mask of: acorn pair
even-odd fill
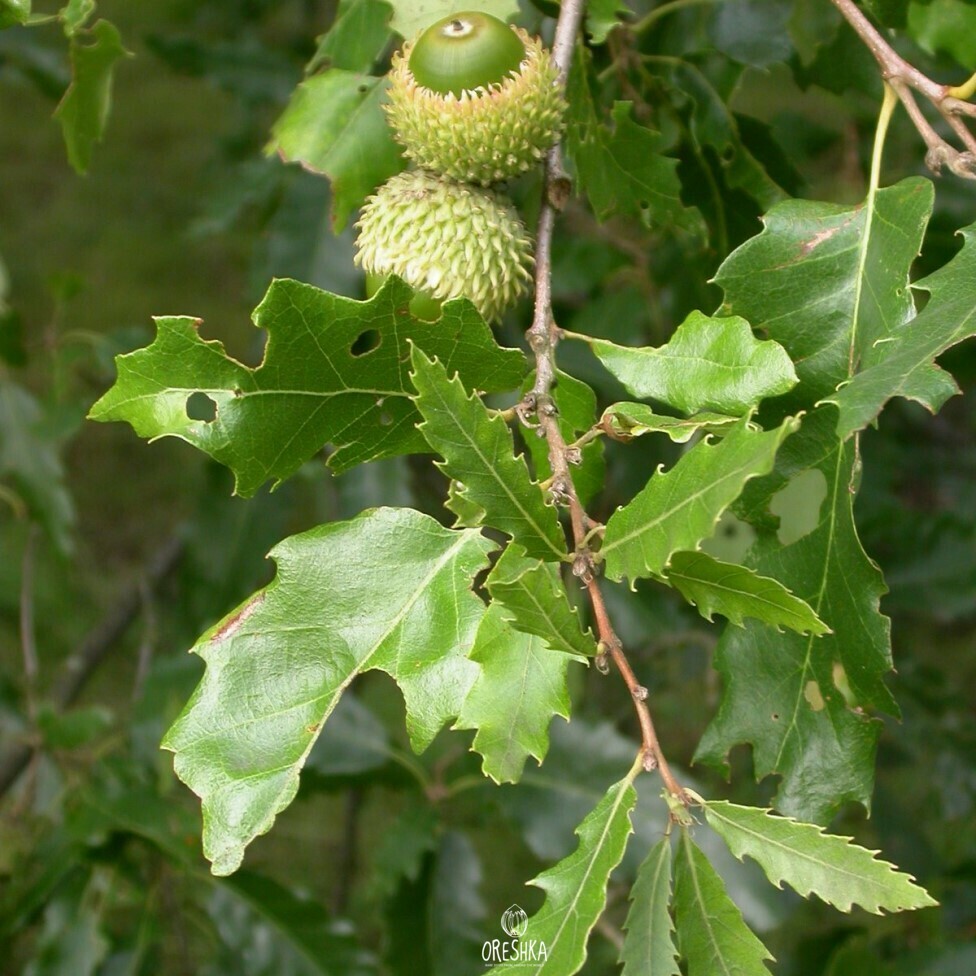
[[[414,288],[419,298],[439,302],[466,296],[489,322],[498,321],[530,282],[531,241],[509,198],[489,187],[535,167],[559,135],[565,106],[555,66],[541,42],[489,15],[477,12],[456,14],[429,27],[393,57],[387,115],[406,156],[421,168],[398,174],[367,199],[358,224],[357,260],[372,281],[395,273]]]

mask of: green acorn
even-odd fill
[[[408,171],[395,176],[367,199],[357,226],[359,231],[355,261],[370,275],[383,276],[395,273],[420,294],[439,301],[460,297],[469,298],[487,322],[497,321],[523,292],[530,280],[531,244],[522,221],[506,198],[490,190],[444,180],[426,171]]]
[[[483,12],[459,13],[432,25],[393,57],[387,114],[405,153],[419,165],[459,181],[488,185],[513,177],[536,165],[558,138],[566,105],[558,83],[556,66],[538,39]]]

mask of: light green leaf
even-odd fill
[[[66,35],[71,37],[83,28],[85,23],[95,10],[95,0],[70,0],[59,12],[59,17],[63,24]]]
[[[661,155],[660,135],[631,119],[631,102],[616,102],[612,112],[612,129],[604,125],[599,117],[588,86],[587,73],[576,64],[570,76],[567,94],[570,104],[565,141],[567,151],[574,164],[579,190],[588,197],[596,215],[602,221],[614,215],[629,215],[639,218],[648,226],[676,227],[698,238],[704,237],[704,223],[697,209],[685,207],[680,198],[680,181],[676,173],[677,160]]]
[[[756,778],[777,774],[781,777],[775,805],[778,810],[806,821],[825,821],[848,799],[870,806],[876,746],[881,725],[863,707],[898,712],[883,675],[891,668],[889,621],[879,613],[879,600],[885,589],[881,573],[863,551],[853,520],[856,451],[854,442],[839,443],[834,433],[835,409],[827,406],[804,418],[800,432],[788,441],[777,459],[777,472],[770,480],[773,491],[799,472],[818,471],[829,489],[810,530],[784,545],[774,529],[760,525],[750,553],[750,564],[759,574],[779,580],[829,624],[833,633],[818,637],[779,632],[749,621],[744,628],[728,627],[719,642],[714,661],[726,685],[719,711],[699,744],[696,760],[723,767],[729,750],[738,743],[752,743]],[[749,500],[759,511],[768,511],[770,487],[756,483],[758,498]],[[850,707],[838,687],[849,686],[853,700]]]
[[[636,397],[657,399],[689,415],[704,410],[727,415],[740,416],[754,408],[762,399],[786,393],[798,382],[793,366],[784,349],[777,342],[755,339],[747,321],[739,317],[713,318],[696,311],[691,313],[677,329],[667,344],[658,348],[631,348],[569,332],[571,338],[584,340],[607,369]]]
[[[351,72],[370,72],[386,49],[392,34],[389,24],[391,5],[383,0],[348,0],[341,4],[335,20],[327,33],[320,38],[318,48],[306,68],[306,74],[312,74],[327,68],[339,69]]]
[[[778,447],[800,424],[790,417],[778,428],[767,432],[751,428],[746,417],[728,434],[718,442],[702,441],[681,457],[671,470],[656,472],[642,491],[627,505],[617,510],[607,524],[601,552],[606,562],[606,574],[617,581],[626,575],[630,580],[663,574],[675,552],[694,548],[713,533],[718,520],[727,507],[737,498],[748,480],[771,471]]]
[[[472,579],[486,564],[492,544],[475,530],[449,531],[425,515],[406,509],[373,509],[348,522],[330,523],[283,541],[271,553],[279,568],[275,580],[204,635],[193,649],[208,663],[206,673],[185,709],[164,738],[163,747],[176,753],[174,766],[179,777],[203,799],[203,846],[215,874],[231,874],[240,864],[246,844],[268,830],[297,793],[299,773],[322,727],[344,690],[357,675],[372,669],[384,670],[397,681],[405,699],[408,729],[414,749],[423,750],[442,726],[457,715],[478,670],[467,658],[485,607],[470,590]]]
[[[411,40],[419,31],[443,18],[455,13],[471,11],[483,11],[503,20],[508,20],[518,13],[518,0],[388,0],[394,10],[392,27],[407,40]]]
[[[654,846],[640,868],[630,895],[631,905],[624,927],[626,931],[621,957],[624,966],[622,976],[680,976],[674,939],[674,927],[669,911],[671,899],[671,867],[672,855],[670,838],[664,837]]]
[[[917,401],[934,413],[959,389],[950,375],[937,367],[933,360],[949,348],[976,334],[976,223],[962,230],[964,246],[944,267],[913,285],[914,289],[927,291],[930,296],[923,310],[893,337],[877,346],[874,360],[824,401],[836,404],[840,412],[837,429],[838,436],[845,438],[873,421],[891,397],[900,396]]]
[[[545,944],[545,958],[504,963],[489,970],[489,976],[571,976],[581,968],[586,958],[586,942],[590,932],[604,910],[609,875],[622,859],[631,830],[630,815],[638,797],[632,783],[639,767],[635,766],[628,777],[611,787],[597,806],[578,827],[579,845],[574,852],[529,883],[546,891],[546,899],[541,909],[529,919],[526,931],[519,944]]]
[[[112,23],[100,19],[89,31],[82,32],[72,37],[70,48],[72,68],[72,80],[54,114],[61,124],[70,164],[80,174],[88,171],[94,145],[102,139],[110,111],[113,74],[116,62],[129,54],[122,45],[121,35]],[[81,38],[92,38],[92,43],[82,43]]]
[[[910,321],[914,313],[908,272],[919,251],[932,204],[933,192],[931,181],[913,177],[877,193],[860,206],[844,206],[800,200],[783,201],[764,217],[765,230],[742,245],[725,260],[714,279],[726,292],[723,311],[744,317],[756,328],[781,344],[794,362],[801,382],[789,401],[790,409],[809,406],[834,392],[838,384],[850,379],[860,364],[863,368],[883,358],[886,342]]]
[[[674,908],[679,950],[688,967],[688,976],[770,976],[764,961],[773,959],[766,948],[746,925],[739,910],[728,896],[721,879],[704,855],[692,841],[687,830],[682,829],[678,850],[675,881]]]
[[[298,86],[283,114],[274,125],[269,151],[276,151],[288,162],[300,162],[305,168],[327,175],[332,182],[332,228],[337,232],[345,226],[351,214],[373,190],[403,168],[403,161],[381,106],[387,81],[370,75],[334,68],[307,79]]]
[[[890,863],[876,859],[875,853],[855,845],[850,838],[825,834],[822,827],[771,814],[769,810],[737,805],[726,801],[708,801],[704,805],[707,822],[725,841],[734,855],[740,859],[749,856],[758,862],[772,883],[781,888],[784,881],[806,898],[811,892],[841,911],[849,912],[854,904],[876,914],[933,906],[938,904],[906,874],[900,872]]]
[[[463,484],[453,480],[449,483],[447,497],[444,504],[447,509],[453,513],[456,517],[453,527],[478,527],[482,525],[485,517],[485,510],[479,505],[471,500],[465,493]]]
[[[447,368],[415,347],[412,353],[413,372],[411,376],[418,393],[414,403],[425,420],[420,429],[427,442],[446,459],[438,465],[448,476],[463,484],[463,489],[455,485],[455,494],[484,508],[486,524],[509,534],[531,557],[559,561],[565,556],[565,540],[554,508],[546,504],[541,489],[531,480],[523,457],[514,457],[514,445],[511,432],[502,418],[489,412],[477,395],[468,396],[458,377],[449,378]]]
[[[455,729],[477,729],[472,748],[483,757],[482,771],[497,783],[519,781],[528,755],[542,763],[549,746],[548,730],[552,717],[557,715],[568,720],[570,704],[565,675],[572,658],[552,651],[537,637],[521,633],[510,626],[500,605],[493,602],[482,620],[469,658],[480,666],[481,670],[462,706]]]
[[[677,552],[673,556],[665,577],[709,621],[715,612],[727,617],[731,623],[742,626],[745,617],[755,618],[778,630],[784,626],[801,634],[821,635],[829,632],[829,628],[805,601],[795,596],[777,580],[758,575],[755,571],[744,566],[722,562],[702,552]]]
[[[723,433],[739,421],[738,417],[709,412],[696,413],[689,418],[678,418],[655,413],[652,408],[645,404],[624,401],[613,404],[604,411],[601,423],[610,429],[622,440],[642,436],[648,433],[665,433],[674,443],[685,443],[698,433]]]
[[[0,0],[0,29],[27,23],[31,13],[31,0]]]
[[[551,650],[587,657],[596,654],[596,642],[589,630],[584,630],[576,609],[570,606],[568,596],[557,566],[540,560],[527,558],[522,547],[512,542],[496,563],[485,583],[493,599],[502,608],[506,620],[521,632],[541,637]]]
[[[603,44],[611,30],[633,16],[633,12],[628,5],[618,0],[591,0],[586,4],[585,19],[585,28],[593,45]]]
[[[976,51],[972,42],[976,26],[976,8],[966,0],[931,0],[930,3],[909,3],[908,8],[908,24],[910,36],[931,54],[941,51],[949,52],[961,65],[970,70],[976,70]]]
[[[367,303],[341,297],[289,279],[275,280],[254,315],[255,324],[269,333],[262,365],[252,369],[227,356],[220,342],[201,340],[197,330],[200,321],[185,317],[157,319],[157,338],[149,347],[117,358],[118,380],[91,409],[92,420],[127,420],[141,437],[176,436],[192,444],[235,471],[237,493],[250,496],[267,480],[280,483],[331,442],[335,449],[327,461],[333,470],[342,471],[368,460],[426,450],[426,443],[415,427],[420,418],[412,403],[408,369],[410,340],[443,360],[468,386],[487,391],[507,390],[519,384],[525,365],[521,351],[500,349],[482,319],[467,301],[446,302],[441,320],[433,323],[412,319],[407,310],[409,288],[393,278]],[[192,420],[186,404],[194,394],[207,397],[217,409],[212,420]],[[364,341],[368,348],[361,352],[356,344]]]

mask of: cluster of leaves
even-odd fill
[[[851,799],[870,807],[881,713],[898,714],[885,680],[892,663],[882,575],[863,549],[852,515],[859,476],[859,435],[894,397],[913,399],[935,412],[956,389],[934,358],[974,332],[974,230],[963,230],[963,247],[920,282],[909,276],[934,205],[931,182],[912,177],[847,206],[788,199],[767,131],[728,109],[728,96],[746,67],[797,59],[814,79],[819,56],[845,34],[830,20],[802,58],[798,27],[772,17],[761,32],[738,26],[743,13],[788,6],[729,3],[703,22],[694,13],[681,33],[613,28],[623,7],[594,2],[572,74],[566,149],[580,200],[570,215],[590,228],[657,245],[662,260],[698,269],[675,307],[708,307],[706,242],[724,259],[714,278],[725,299],[714,316],[695,310],[657,346],[591,323],[614,314],[610,289],[592,296],[589,313],[568,310],[556,398],[566,439],[580,444],[579,494],[606,508],[606,528],[593,539],[606,578],[672,589],[707,619],[727,618],[714,661],[725,682],[722,702],[696,749],[695,760],[722,768],[735,745],[750,744],[757,778],[778,776],[777,817],[761,808],[697,799],[701,817],[735,856],[754,859],[770,880],[845,910],[894,911],[934,904],[924,891],[865,850],[817,828]],[[392,747],[348,686],[370,670],[387,672],[401,692],[411,750],[435,753],[427,768],[407,753],[395,757],[433,795],[465,787],[428,779],[442,742],[465,732],[488,780],[542,790],[547,779],[582,792],[576,848],[556,829],[558,797],[536,807],[504,793],[534,855],[557,862],[532,881],[546,896],[522,937],[547,946],[545,962],[505,963],[497,971],[573,973],[585,964],[588,938],[606,908],[611,876],[634,879],[621,953],[625,973],[700,973],[763,973],[770,957],[725,891],[728,875],[681,806],[671,811],[679,842],[657,839],[669,816],[635,767],[603,795],[580,765],[611,742],[612,765],[626,768],[635,748],[577,716],[565,727],[581,667],[598,649],[566,570],[570,556],[557,505],[546,490],[546,448],[502,409],[532,382],[524,353],[499,343],[467,302],[448,303],[435,324],[411,318],[408,290],[395,278],[365,303],[284,278],[273,283],[253,316],[267,337],[262,362],[253,368],[234,360],[189,317],[160,318],[153,344],[119,358],[117,383],[91,409],[94,420],[127,420],[142,437],[178,436],[232,471],[239,496],[304,476],[321,460],[350,480],[375,467],[404,474],[403,457],[436,454],[453,527],[409,507],[354,510],[275,545],[276,576],[205,633],[192,649],[207,663],[204,678],[164,740],[181,778],[204,800],[203,850],[220,877],[236,872],[248,845],[295,799],[303,767],[314,777],[360,774],[388,763]],[[381,112],[383,59],[395,31],[405,35],[455,5],[346,0],[274,131],[278,152],[330,177],[334,227],[341,230],[367,193],[403,164]],[[422,924],[444,927],[418,969],[401,943],[387,948],[389,964],[406,971],[465,972],[484,910],[470,901],[481,874],[467,834],[440,830],[417,807],[407,806],[392,834],[402,849],[379,852],[402,912],[414,886],[430,894]],[[284,941],[302,956],[294,971],[371,972],[377,963],[321,911],[245,871],[213,886],[213,923],[246,927],[254,911],[280,921]],[[117,782],[96,783],[94,810],[71,820],[76,846],[124,829],[191,870],[194,853],[175,849],[171,807],[147,809],[144,824],[125,823],[133,803],[108,804]],[[664,464],[600,502],[610,451],[640,452],[657,441]],[[98,871],[91,868],[48,905],[52,934],[65,912],[92,930]],[[751,537],[748,553],[723,553],[719,526]],[[747,235],[747,215],[765,211],[763,232]],[[478,4],[505,16],[516,4]]]

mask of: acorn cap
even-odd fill
[[[527,231],[511,203],[505,197],[492,191],[445,180],[425,171],[408,171],[395,176],[366,200],[358,226],[356,263],[371,275],[397,275],[418,292],[440,301],[461,297],[469,298],[488,322],[498,321],[504,312],[521,296],[531,278],[528,269],[532,265],[531,246]]]
[[[558,70],[539,40],[484,13],[460,13],[433,25],[393,57],[386,112],[406,155],[421,166],[460,181],[487,185],[514,177],[536,165],[558,138],[566,105],[558,83]],[[513,40],[522,48],[521,59]]]

